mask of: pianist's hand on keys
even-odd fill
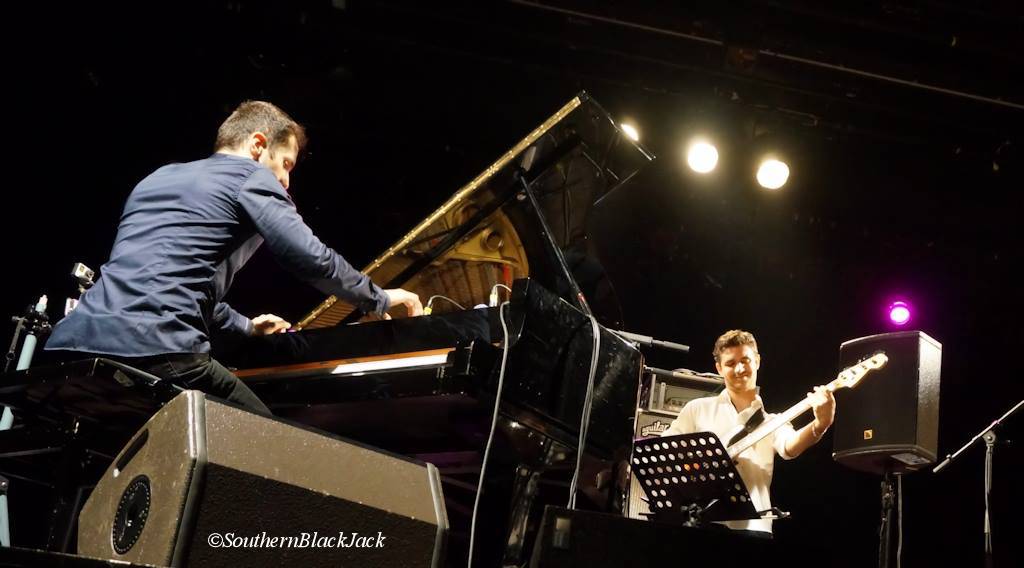
[[[291,327],[291,324],[285,320],[273,314],[263,314],[251,320],[253,325],[253,335],[269,335],[274,333],[285,332]]]
[[[420,299],[418,295],[403,289],[388,289],[384,290],[390,300],[390,305],[393,307],[399,304],[405,305],[409,316],[419,316],[423,314],[423,307]],[[388,313],[384,318],[389,319]]]

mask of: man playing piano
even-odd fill
[[[282,266],[325,293],[336,295],[367,311],[384,316],[392,305],[403,304],[411,316],[423,313],[418,295],[401,289],[383,290],[318,239],[301,219],[288,193],[289,176],[306,141],[304,129],[279,108],[267,102],[249,101],[240,105],[219,127],[214,154],[203,160],[164,166],[143,179],[130,194],[124,208],[112,252],[96,284],[83,295],[77,308],[55,326],[45,349],[69,351],[82,356],[98,355],[116,359],[187,388],[198,389],[268,415],[270,411],[237,377],[210,356],[210,334],[217,332],[257,335],[286,331],[291,325],[277,316],[264,314],[251,320],[235,311],[222,300],[234,276],[264,241]]]
[[[717,372],[724,377],[726,389],[717,396],[694,399],[685,405],[663,436],[700,432],[713,432],[727,447],[732,438],[751,420],[751,427],[772,417],[764,413],[762,400],[758,393],[757,378],[760,362],[756,340],[750,332],[731,329],[717,339],[713,351]],[[736,460],[736,467],[750,494],[755,510],[765,511],[771,508],[769,493],[775,454],[787,459],[794,458],[819,441],[834,420],[835,400],[832,392],[818,385],[812,392],[814,420],[799,430],[787,423],[739,455]],[[734,530],[748,531],[755,536],[771,537],[772,521],[766,519],[723,522]]]

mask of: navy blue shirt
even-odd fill
[[[99,280],[82,297],[79,306],[55,326],[45,348],[124,356],[145,356],[172,353],[204,353],[210,351],[209,335],[216,330],[252,333],[252,322],[221,301],[236,273],[264,241],[280,265],[323,292],[335,295],[369,312],[384,313],[390,302],[382,290],[314,235],[298,213],[292,200],[270,170],[251,159],[217,153],[207,159],[162,167],[140,182],[127,199],[109,261],[101,267]]]

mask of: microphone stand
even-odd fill
[[[993,565],[992,537],[991,530],[989,504],[992,486],[992,468],[994,448],[997,439],[994,430],[1007,418],[1024,405],[1024,400],[1021,400],[1013,407],[977,434],[953,454],[947,456],[944,461],[933,469],[933,473],[938,473],[958,457],[979,439],[983,439],[986,445],[986,451],[984,477],[985,504],[984,523],[985,549],[985,566],[989,568]]]
[[[688,353],[690,349],[689,346],[669,341],[660,340],[649,336],[623,331],[610,329],[611,332],[625,340],[636,344],[641,345]]]
[[[21,332],[26,332],[16,367],[16,371],[27,369],[30,365],[39,336],[51,330],[46,312],[47,304],[47,299],[44,294],[35,305],[29,307],[24,317],[11,317],[16,326],[14,336],[9,350],[7,354],[3,372],[7,372],[16,352]],[[10,524],[7,497],[8,480],[0,475],[0,547],[10,547]],[[0,431],[10,429],[14,422],[14,415],[9,407],[4,406],[0,418]]]

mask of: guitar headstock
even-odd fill
[[[884,352],[880,352],[856,364],[846,368],[838,374],[837,378],[830,383],[829,387],[833,390],[840,388],[850,388],[855,387],[869,372],[882,368],[888,361],[888,357]]]

